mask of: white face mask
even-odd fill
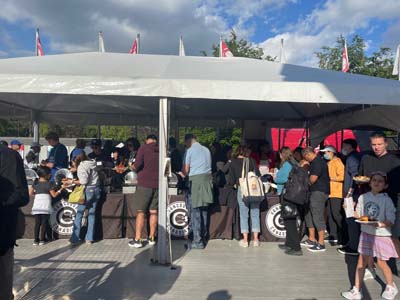
[[[345,156],[347,156],[349,154],[347,150],[343,148],[342,147],[341,153]]]

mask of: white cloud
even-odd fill
[[[256,25],[250,20],[255,16],[264,17],[290,3],[298,0],[233,0],[229,1],[219,0],[158,0],[153,2],[146,0],[84,0],[53,1],[45,0],[0,0],[0,19],[34,29],[39,26],[42,35],[50,40],[50,44],[44,46],[46,53],[53,52],[71,52],[97,50],[97,32],[102,29],[107,51],[120,52],[127,52],[130,48],[132,41],[137,33],[141,33],[141,49],[143,53],[177,54],[178,50],[178,40],[180,35],[184,35],[186,51],[189,55],[199,55],[201,50],[210,50],[212,44],[217,43],[220,33],[226,36],[233,27],[240,37],[249,38],[255,33]],[[13,47],[8,51],[15,51]]]
[[[280,47],[280,38],[285,38],[285,53],[288,62],[298,64],[309,66],[317,66],[317,61],[314,52],[319,50],[323,46],[329,46],[333,45],[340,34],[349,37],[354,34],[356,30],[369,28],[372,20],[376,19],[387,20],[398,19],[400,10],[400,0],[387,0],[383,1],[377,0],[328,0],[323,6],[315,9],[308,15],[294,23],[286,27],[284,31],[272,38],[266,40],[260,44],[267,55],[278,56]],[[393,32],[388,31],[387,35],[391,36],[396,34],[393,28]],[[397,30],[397,37],[399,35]]]

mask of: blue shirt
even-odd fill
[[[204,174],[211,174],[211,154],[208,148],[204,147],[200,143],[196,142],[191,145],[191,146],[186,153],[185,160],[185,164],[190,165],[189,176]]]
[[[68,152],[65,146],[64,145],[59,143],[51,149],[48,158],[48,162],[53,163],[54,165],[53,169],[69,168],[68,167]]]
[[[282,192],[284,187],[284,185],[287,181],[290,173],[292,169],[292,165],[287,161],[286,161],[279,170],[276,175],[275,180],[274,180],[277,185],[277,190],[279,196]]]

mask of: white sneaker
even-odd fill
[[[344,292],[340,293],[342,294],[340,295],[346,299],[353,300],[361,300],[363,297],[362,293],[355,287],[354,286],[351,290]]]
[[[239,246],[246,248],[250,247],[249,246],[247,241],[244,241],[243,239],[239,241]]]
[[[385,290],[382,294],[382,298],[390,300],[396,299],[395,298],[398,293],[398,290],[394,282],[393,281],[393,286],[387,285],[386,286]]]
[[[364,280],[375,279],[376,277],[376,273],[375,269],[367,268],[365,269]]]
[[[254,240],[253,243],[253,247],[259,247],[260,245],[260,241],[258,240]]]

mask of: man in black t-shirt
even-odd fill
[[[327,163],[323,159],[321,156],[317,155],[311,147],[307,147],[302,152],[303,156],[310,164],[309,174],[310,196],[309,207],[305,217],[306,225],[309,231],[309,238],[300,244],[305,247],[307,247],[310,252],[322,252],[326,250],[324,243],[324,234],[326,227],[324,216],[325,207],[330,193],[330,182]],[[316,229],[318,232],[318,242],[316,239]]]

